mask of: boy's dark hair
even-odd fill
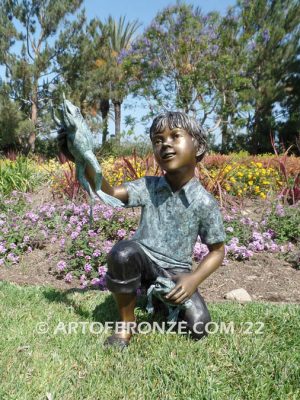
[[[150,128],[150,139],[152,140],[154,134],[159,133],[163,131],[168,127],[169,129],[180,128],[184,129],[187,132],[194,138],[195,138],[198,144],[197,156],[196,157],[197,162],[202,160],[208,148],[207,142],[206,133],[202,126],[193,118],[182,112],[175,112],[171,111],[159,114],[154,120]]]

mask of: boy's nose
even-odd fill
[[[167,138],[163,141],[162,146],[163,147],[172,146],[172,138],[168,137],[170,138]]]

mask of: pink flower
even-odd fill
[[[235,231],[234,230],[232,226],[231,228],[230,226],[226,228],[226,231],[231,232]]]

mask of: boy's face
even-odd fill
[[[167,172],[173,172],[179,170],[183,172],[193,172],[196,165],[197,142],[195,140],[188,132],[181,128],[175,128],[171,130],[167,127],[164,131],[154,134],[152,138],[152,144],[155,158],[161,168]]]

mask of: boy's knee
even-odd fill
[[[137,244],[131,241],[120,241],[113,247],[108,256],[107,261],[108,271],[107,269],[106,280],[108,289],[113,292],[128,293],[132,293],[141,285],[141,275],[136,261],[137,247],[136,249]]]
[[[125,266],[130,265],[134,256],[136,255],[137,249],[137,244],[131,241],[125,240],[124,240],[115,244],[108,255],[107,263],[109,268],[113,266],[121,266],[121,267]]]
[[[192,338],[196,340],[199,340],[208,335],[209,331],[208,328],[211,321],[211,318],[209,312],[207,311],[208,312],[203,315],[201,315],[201,318],[195,319],[190,327],[190,330]]]

